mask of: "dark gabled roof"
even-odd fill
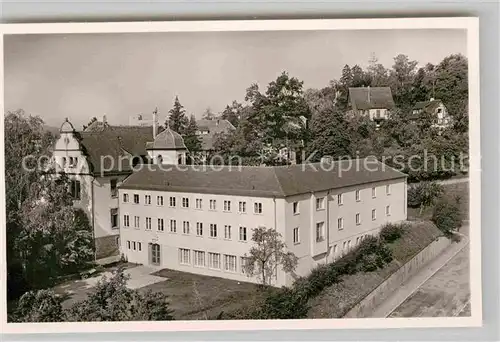
[[[105,170],[109,173],[131,173],[131,158],[125,159],[126,156],[131,157],[140,157],[147,156],[146,143],[152,140],[153,133],[151,127],[129,126],[111,126],[106,124],[104,125],[96,125],[89,131],[88,129],[78,133],[84,153],[88,155],[91,166],[92,172],[96,173],[100,173]]]
[[[129,176],[119,188],[126,189],[149,190],[196,193],[221,194],[260,197],[283,197],[312,192],[321,191],[348,186],[385,180],[404,178],[406,175],[374,160],[365,165],[364,160],[358,160],[359,167],[356,167],[356,160],[328,163],[304,164],[274,167],[230,166],[221,167],[213,166],[169,166],[145,165],[142,169]]]
[[[228,132],[236,128],[227,120],[220,119],[208,120],[202,119],[197,121],[198,130],[203,131],[209,131],[209,134],[201,134],[200,136],[202,144],[202,149],[207,151],[209,150],[213,150],[213,146],[214,140],[216,134],[224,132]]]
[[[390,109],[394,107],[394,103],[391,90],[389,87],[359,87],[355,88],[349,88],[349,102],[354,110],[381,109]]]
[[[437,100],[425,101],[418,102],[414,105],[413,109],[423,109],[431,111],[435,110],[442,102],[441,100],[435,99]]]

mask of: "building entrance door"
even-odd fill
[[[158,244],[150,244],[150,261],[152,265],[159,266],[161,263],[161,246]]]

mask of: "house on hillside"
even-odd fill
[[[352,114],[365,116],[378,123],[388,118],[389,113],[395,106],[392,94],[390,87],[369,87],[363,87],[349,88],[349,104]]]
[[[120,231],[118,187],[125,178],[132,174],[133,170],[153,161],[158,161],[158,156],[163,154],[167,160],[170,155],[175,155],[171,162],[176,164],[178,155],[183,155],[182,146],[169,146],[168,143],[174,140],[170,139],[174,135],[167,132],[156,135],[156,127],[126,126],[110,126],[104,116],[103,120],[94,122],[82,132],[76,131],[68,119],[64,121],[60,129],[60,138],[56,141],[53,155],[53,159],[57,171],[66,173],[71,181],[71,190],[74,200],[74,205],[81,208],[86,212],[93,227],[96,250],[96,260],[119,255],[119,235]]]
[[[432,98],[428,101],[417,102],[413,108],[410,118],[413,121],[417,122],[422,116],[424,114],[435,116],[436,120],[434,126],[439,128],[443,128],[448,127],[451,123],[451,118],[448,112],[446,107],[442,101],[438,99]]]
[[[202,119],[196,121],[198,128],[197,135],[199,136],[202,143],[202,152],[207,156],[214,148],[214,144],[217,134],[222,133],[227,133],[236,129],[228,120],[222,119],[218,119],[210,120]]]
[[[165,169],[156,164],[133,173],[119,187],[119,205],[122,225],[120,229],[121,251],[129,262],[240,281],[258,282],[258,278],[246,276],[244,267],[246,260],[245,256],[252,246],[252,229],[261,226],[276,229],[282,236],[288,249],[298,257],[299,262],[294,275],[286,274],[279,268],[270,283],[275,286],[290,285],[297,276],[306,276],[318,265],[334,261],[350,251],[368,236],[376,236],[384,223],[406,221],[406,175],[376,161],[364,163],[356,168],[350,159],[324,165],[318,164],[272,167],[222,167],[201,169],[193,166]]]

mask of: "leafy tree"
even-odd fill
[[[367,69],[367,73],[371,80],[371,86],[378,87],[385,86],[389,86],[389,71],[382,64],[378,63],[378,60],[375,54],[372,54],[369,61],[369,65]]]
[[[64,314],[62,306],[62,298],[50,290],[40,290],[36,291],[29,291],[22,295],[18,302],[17,308],[14,313],[14,321],[19,322],[59,322],[64,321]]]
[[[443,186],[435,182],[422,182],[414,185],[411,185],[408,189],[408,201],[410,206],[416,207],[420,207],[420,215],[424,209],[433,205],[439,197],[441,197],[444,191]]]
[[[371,80],[369,74],[365,73],[361,67],[359,65],[355,65],[351,70],[352,74],[352,80],[351,87],[365,87],[370,85],[371,84]]]
[[[190,151],[197,152],[201,150],[202,148],[201,140],[198,134],[197,135],[198,127],[194,115],[191,115],[189,121],[189,122],[185,130],[184,139],[185,144],[188,150]]]
[[[252,240],[254,244],[250,249],[248,255],[245,255],[246,261],[244,268],[248,276],[252,276],[257,275],[262,285],[270,285],[279,267],[287,273],[294,272],[298,262],[298,258],[291,252],[287,252],[285,243],[281,240],[281,234],[272,228],[258,227],[253,230]]]
[[[417,61],[412,60],[411,61],[407,55],[400,54],[394,58],[394,63],[392,68],[390,77],[391,81],[391,88],[396,106],[403,109],[409,109],[413,105],[412,100],[412,95],[411,93],[413,80],[416,72]]]
[[[185,110],[178,98],[178,96],[176,96],[173,107],[169,112],[169,116],[165,125],[170,127],[170,129],[182,135],[184,134],[187,126],[189,122],[188,118],[186,117]]]
[[[236,101],[233,101],[231,105],[227,105],[223,112],[221,114],[221,119],[226,120],[227,120],[235,127],[237,127],[240,119],[242,118],[243,107],[244,106]]]
[[[463,101],[468,98],[468,62],[466,57],[460,54],[454,54],[444,58],[436,67],[434,75],[435,89],[435,97],[443,101],[452,115],[460,112],[461,107],[463,107]]]
[[[335,158],[348,156],[350,155],[351,141],[347,127],[347,123],[343,114],[335,108],[329,108],[323,112],[313,116],[310,126],[311,140],[308,146],[308,154],[316,154],[309,160],[314,161],[319,161],[324,156],[329,156]]]
[[[68,310],[67,315],[69,321],[146,321],[173,320],[172,311],[169,307],[166,296],[160,292],[152,292],[150,291],[143,293],[138,290],[129,289],[126,285],[128,278],[120,267],[109,280],[104,276],[88,295],[87,299],[76,303]]]
[[[447,235],[451,235],[453,231],[458,230],[462,223],[462,215],[461,215],[459,203],[455,203],[443,200],[438,202],[434,208],[433,213],[432,220],[440,230],[444,232]]]

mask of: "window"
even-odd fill
[[[129,195],[125,193],[123,195],[123,201],[124,203],[128,203],[129,201]]]
[[[298,244],[300,242],[299,233],[299,228],[297,227],[293,229],[293,242],[294,244]]]
[[[372,212],[371,217],[372,215],[372,221],[376,220],[376,209],[373,209]]]
[[[360,225],[361,221],[360,219],[360,215],[358,212],[356,215],[356,225]]]
[[[224,267],[225,271],[234,272],[236,272],[236,256],[230,255],[224,255]]]
[[[346,253],[348,251],[346,249],[347,243],[345,240],[343,243],[342,254]]]
[[[62,159],[62,166],[65,167],[66,165],[66,159],[64,156]]]
[[[127,248],[130,249],[131,249],[131,243],[128,239],[127,241]]]
[[[132,249],[135,250],[136,250],[136,243],[134,240],[132,243]]]
[[[151,203],[151,196],[149,195],[145,195],[145,203],[146,205],[150,205]]]
[[[73,161],[73,157],[69,157],[69,166],[72,167],[74,166]]]
[[[388,206],[390,205],[386,206],[386,211],[385,209],[386,212],[386,216],[390,216],[391,215],[390,210],[390,206]]]
[[[140,226],[140,220],[139,216],[134,216],[134,228],[139,228]]]
[[[337,253],[337,245],[336,243],[333,247],[333,261],[337,260],[336,259]]]
[[[316,224],[316,242],[320,242],[324,240],[324,222],[320,222]]]
[[[231,226],[229,225],[225,225],[224,228],[224,237],[225,239],[229,239],[230,241],[231,237]]]
[[[175,233],[176,233],[176,220],[170,220],[170,232]]]
[[[129,219],[129,215],[124,215],[124,227],[129,227],[130,225]]]
[[[195,250],[193,251],[194,255],[194,266],[201,267],[205,267],[205,252],[203,251],[199,251]]]
[[[347,251],[350,251],[351,247],[351,240],[348,240],[347,245]]]
[[[117,228],[119,227],[118,220],[118,209],[116,208],[114,208],[110,210],[111,220],[111,227],[113,228]]]
[[[343,218],[338,218],[338,230],[343,230],[344,228],[343,222]]]
[[[134,202],[135,204],[139,204],[139,195],[138,194],[134,194]]]
[[[197,222],[196,227],[196,232],[197,236],[202,236],[203,234],[203,223],[201,222]]]
[[[209,251],[208,256],[208,267],[214,269],[220,269],[220,254],[216,253],[210,253]]]
[[[245,257],[240,257],[240,261],[241,273],[245,274],[246,272],[245,267],[246,269],[247,262],[247,258]]]
[[[376,187],[372,187],[372,198],[376,198]]]
[[[142,246],[141,242],[136,243],[138,244],[138,251],[141,251],[142,250]]]
[[[355,195],[356,201],[358,201],[359,203],[360,199],[360,190],[356,190]]]
[[[339,207],[341,205],[343,205],[343,194],[341,193],[342,194],[338,194],[337,198],[338,202]]]
[[[292,207],[293,205],[293,214],[295,215],[299,214],[299,203],[297,202],[293,202]]]
[[[356,240],[356,244],[354,245],[358,245],[359,243],[359,239],[361,238],[357,237]]]
[[[152,222],[150,217],[146,217],[145,222],[146,220],[146,230],[150,230],[152,229],[152,225],[151,222]]]
[[[190,251],[191,250],[187,249],[180,248],[179,251],[179,263],[182,264],[190,264]]]
[[[196,209],[202,209],[202,199],[197,198],[195,203],[196,205]]]
[[[215,224],[210,224],[210,237],[215,238],[217,237],[217,225]]]
[[[158,164],[162,164],[163,163],[163,159],[162,155],[158,155],[157,158],[157,162]]]
[[[239,227],[239,240],[242,241],[247,241],[247,228],[245,227]]]
[[[73,166],[76,167],[78,166],[78,158],[76,157],[74,157],[74,162]]]
[[[163,196],[157,196],[157,205],[159,206],[163,206]]]
[[[254,203],[254,213],[259,214],[263,213],[262,212],[262,203],[258,202]]]
[[[231,211],[231,201],[225,200],[224,201],[224,211],[229,212]]]
[[[316,198],[316,210],[323,210],[324,208],[324,202],[325,198],[323,197],[319,198]]]
[[[169,200],[169,206],[171,207],[175,207],[176,205],[176,198],[174,197],[170,197]]]
[[[183,234],[189,234],[190,232],[190,226],[189,221],[183,221]]]
[[[164,230],[164,219],[162,218],[158,218],[157,226],[157,230],[163,232]]]
[[[239,204],[239,212],[242,213],[246,213],[246,202],[242,201],[240,201]]]
[[[212,210],[216,210],[216,200],[210,200],[209,205],[209,209]]]
[[[189,199],[185,197],[183,198],[182,199],[182,207],[184,208],[188,208],[189,206]]]
[[[111,179],[110,181],[110,185],[111,197],[116,197],[118,195],[117,188],[117,179]]]
[[[154,265],[160,265],[160,258],[161,254],[160,245],[158,244],[151,244],[151,263]]]
[[[390,195],[391,193],[391,188],[389,183],[387,186],[386,184],[386,195]]]
[[[76,180],[71,180],[70,186],[70,190],[71,196],[74,200],[80,200],[81,198],[81,186],[80,181]]]

